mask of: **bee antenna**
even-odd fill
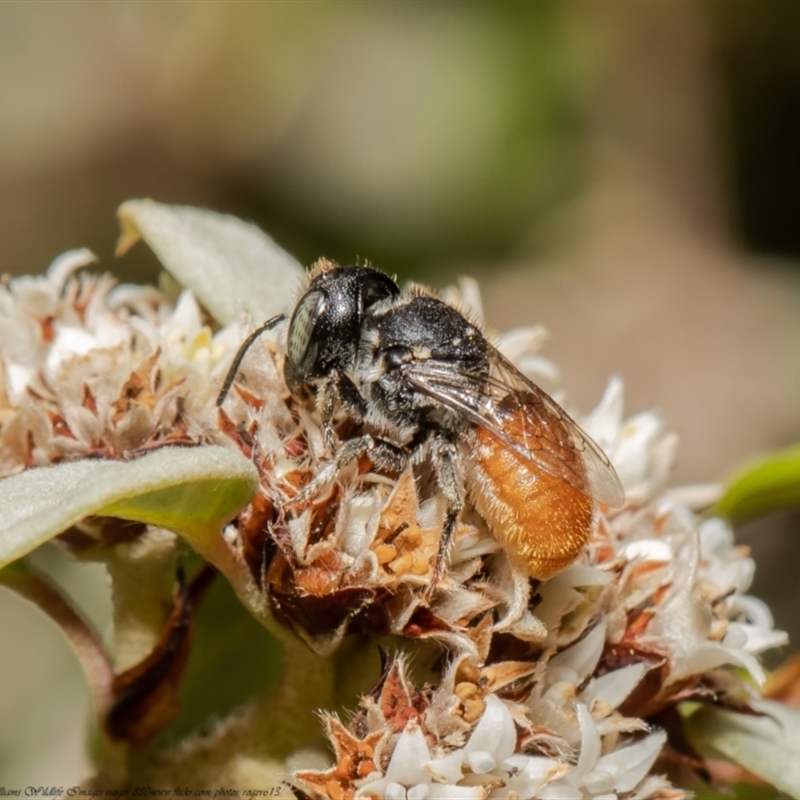
[[[246,353],[255,340],[264,333],[274,328],[277,324],[285,319],[287,315],[283,312],[269,319],[253,331],[243,342],[240,346],[226,375],[225,380],[219,393],[216,402],[216,406],[219,407],[223,404],[231,388]]]

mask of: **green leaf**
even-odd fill
[[[716,510],[718,514],[733,521],[740,521],[787,507],[800,507],[800,445],[770,455],[745,467],[728,481],[723,496],[718,503]]]
[[[20,558],[87,516],[93,515],[112,516],[154,524],[177,532],[201,550],[215,549],[209,542],[219,531],[255,494],[258,484],[257,472],[251,462],[234,449],[217,446],[204,446],[195,448],[165,447],[133,461],[82,460],[29,470],[0,481],[0,508],[4,510],[0,523],[0,567]]]
[[[165,205],[148,200],[132,200],[123,204],[117,212],[122,230],[116,254],[122,255],[141,238],[152,248],[165,268],[183,285],[190,289],[218,322],[224,325],[238,321],[244,311],[257,323],[284,310],[291,301],[304,272],[300,264],[259,229],[234,217],[190,207]]]
[[[757,700],[751,705],[761,716],[747,715],[709,706],[702,706],[684,721],[686,732],[693,746],[706,758],[723,758],[740,765],[792,797],[800,800],[800,712],[775,701]]]

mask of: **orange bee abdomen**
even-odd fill
[[[553,476],[537,467],[486,429],[478,427],[474,431],[474,448],[471,459],[471,491],[476,508],[513,561],[524,564],[533,578],[547,579],[564,569],[583,551],[592,533],[595,517],[595,504],[591,498],[562,479]],[[516,441],[519,427],[530,427],[530,419],[525,414],[523,405],[513,403],[514,409],[503,419],[503,431]],[[573,451],[570,455],[572,473],[584,469],[579,454]]]

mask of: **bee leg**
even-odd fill
[[[317,411],[323,423],[323,434],[326,445],[332,451],[336,451],[336,437],[331,421],[337,409],[341,409],[346,415],[356,423],[361,422],[366,414],[366,403],[355,384],[343,373],[336,369],[320,386],[317,394],[316,405]]]
[[[339,448],[335,458],[323,464],[311,482],[286,504],[289,507],[301,506],[317,494],[344,469],[351,463],[367,454],[373,464],[380,469],[390,469],[400,472],[404,470],[408,462],[408,454],[405,448],[391,442],[368,435],[345,441]]]
[[[440,490],[447,501],[447,510],[438,552],[435,564],[429,593],[435,588],[442,576],[454,534],[464,506],[464,481],[461,472],[461,463],[455,442],[443,437],[432,437],[431,444],[431,458]]]

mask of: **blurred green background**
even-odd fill
[[[143,246],[115,263],[115,208],[131,196],[204,206],[255,221],[306,264],[323,255],[345,262],[366,258],[393,273],[440,285],[466,272],[480,279],[491,330],[542,322],[553,334],[545,352],[561,367],[569,403],[591,409],[612,372],[625,377],[629,414],[656,405],[682,440],[675,482],[718,480],[746,458],[800,439],[800,3],[785,1],[542,2],[3,3],[0,7],[0,272],[40,272],[63,250],[88,245],[123,280],[152,281],[158,265]],[[4,591],[0,597],[0,775],[6,786],[77,781],[87,770],[81,731],[88,700],[69,648],[38,613]],[[800,634],[796,612],[797,516],[785,515],[742,528],[740,538],[753,546],[758,564],[755,592],[770,602],[779,625]],[[95,607],[101,577],[69,578]]]

